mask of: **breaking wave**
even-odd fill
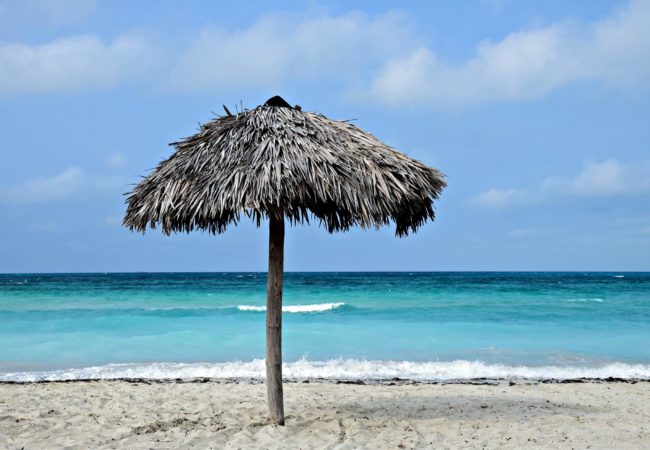
[[[580,298],[576,299],[572,299],[566,300],[568,302],[593,302],[602,303],[605,301],[601,298]]]
[[[282,312],[293,313],[308,313],[329,311],[344,306],[346,303],[338,302],[336,303],[310,304],[302,305],[286,305],[282,307]],[[247,311],[262,312],[266,311],[266,306],[238,305],[237,309],[241,311]]]
[[[422,381],[466,380],[478,378],[539,379],[576,379],[581,378],[604,379],[608,378],[633,379],[650,379],[650,364],[638,364],[612,363],[593,367],[557,366],[537,366],[490,364],[479,361],[458,360],[446,362],[383,361],[375,360],[339,359],[324,361],[301,360],[285,363],[283,369],[284,377],[292,379],[367,380],[389,380],[395,378]],[[13,381],[18,382],[129,378],[162,379],[224,378],[265,379],[265,363],[262,358],[246,362],[239,361],[220,363],[158,363],[136,364],[113,364],[75,369],[35,372],[16,372],[0,373],[0,381]]]

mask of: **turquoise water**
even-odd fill
[[[283,352],[288,376],[379,377],[404,374],[413,378],[434,379],[485,376],[597,376],[650,377],[650,273],[410,273],[290,273],[285,275]],[[265,273],[164,273],[160,274],[0,274],[0,379],[17,379],[137,376],[162,377],[207,376],[263,376]]]

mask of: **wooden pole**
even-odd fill
[[[268,416],[270,422],[280,425],[284,425],[284,415],[282,373],[281,339],[282,309],[283,271],[284,247],[284,215],[277,216],[271,215],[269,227],[269,256],[267,294],[266,323],[266,373]]]

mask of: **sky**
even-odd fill
[[[392,271],[519,270],[650,271],[650,0],[565,2],[557,0],[371,1],[265,1],[233,2],[187,1],[0,0],[0,272],[256,271],[266,271],[268,230],[245,220],[218,236],[201,233],[164,236],[157,230],[138,235],[121,227],[126,192],[173,150],[167,144],[190,135],[225,106],[253,108],[277,93],[305,110],[321,112],[333,119],[350,120],[385,142],[446,174],[448,187],[436,205],[437,219],[407,238],[396,238],[393,227],[331,234],[316,225],[287,228],[285,269],[289,271]]]

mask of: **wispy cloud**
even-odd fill
[[[107,155],[106,159],[106,163],[109,168],[117,169],[122,168],[127,165],[127,158],[123,153],[119,152],[112,152]]]
[[[17,43],[0,43],[0,94],[60,91],[81,91],[115,86],[125,83],[146,80],[147,85],[175,91],[220,90],[248,88],[276,89],[304,84],[333,83],[333,89],[354,99],[398,105],[405,104],[433,105],[468,104],[495,101],[519,101],[539,98],[559,88],[581,80],[595,81],[612,88],[649,88],[650,80],[650,0],[633,0],[607,18],[592,22],[568,21],[512,32],[501,40],[478,42],[471,57],[459,63],[446,62],[416,29],[406,15],[394,13],[372,16],[358,11],[339,15],[303,16],[292,14],[275,14],[263,16],[251,25],[241,28],[203,27],[188,41],[153,38],[139,35],[123,35],[107,40],[95,35],[70,36],[39,44]],[[500,5],[501,1],[488,0],[489,4]]]
[[[98,36],[89,35],[57,39],[40,45],[33,45],[14,43],[0,45],[0,94],[12,94],[30,92],[65,91],[81,91],[93,88],[103,88],[112,86],[142,74],[152,67],[153,61],[152,50],[144,39],[133,36],[122,36],[110,42],[104,42]]]
[[[474,56],[463,63],[453,64],[441,60],[433,49],[424,46],[387,62],[372,80],[369,95],[390,103],[449,104],[465,104],[492,101],[518,101],[539,98],[558,88],[579,80],[595,80],[611,87],[648,87],[650,74],[650,0],[633,0],[626,7],[605,19],[591,23],[567,22],[511,33],[499,42],[486,41],[477,45]]]
[[[612,159],[603,162],[587,164],[580,172],[573,176],[553,176],[545,178],[537,187],[529,188],[492,188],[478,194],[470,199],[470,203],[476,206],[491,209],[495,209],[525,204],[536,203],[561,197],[583,198],[588,197],[627,195],[650,193],[650,163],[624,164],[616,160]]]
[[[121,227],[123,218],[120,216],[116,216],[112,215],[104,218],[103,224],[108,227],[114,228],[115,227]]]
[[[387,14],[372,18],[362,13],[349,13],[344,15],[303,18],[286,14],[264,17],[250,27],[234,31],[211,27],[204,28],[196,39],[179,56],[170,74],[169,83],[173,88],[194,90],[221,88],[272,86],[293,82],[343,80],[348,83],[362,82],[362,77],[388,57],[404,51],[414,42],[406,18],[398,14]]]
[[[3,196],[6,200],[14,202],[46,202],[72,198],[82,195],[91,194],[104,191],[113,191],[126,185],[125,180],[120,177],[103,176],[88,174],[78,167],[73,166],[56,175],[35,177],[5,191]]]
[[[541,187],[541,191],[555,193],[563,193],[581,196],[613,195],[638,190],[643,188],[644,181],[641,177],[633,176],[634,169],[626,167],[618,161],[612,159],[604,162],[587,165],[580,173],[573,177],[549,177],[544,180]]]
[[[0,94],[57,91],[82,91],[95,88],[104,88],[139,79],[147,79],[149,85],[172,90],[187,91],[259,87],[274,88],[293,83],[337,81],[345,85],[364,84],[371,72],[392,56],[405,52],[416,44],[408,19],[402,14],[392,13],[371,17],[359,11],[336,16],[303,17],[291,14],[273,14],[264,16],[248,27],[233,29],[210,26],[203,27],[194,38],[187,41],[153,40],[151,36],[123,35],[107,41],[95,35],[71,36],[36,45],[23,43],[7,43],[0,45]]]
[[[528,227],[526,228],[522,228],[513,230],[508,233],[509,238],[510,237],[519,238],[524,238],[536,235],[540,233],[540,229],[533,227]]]
[[[482,206],[492,208],[497,208],[516,203],[524,202],[528,199],[529,195],[528,191],[521,189],[503,189],[491,188],[477,195],[472,199],[472,203]]]

